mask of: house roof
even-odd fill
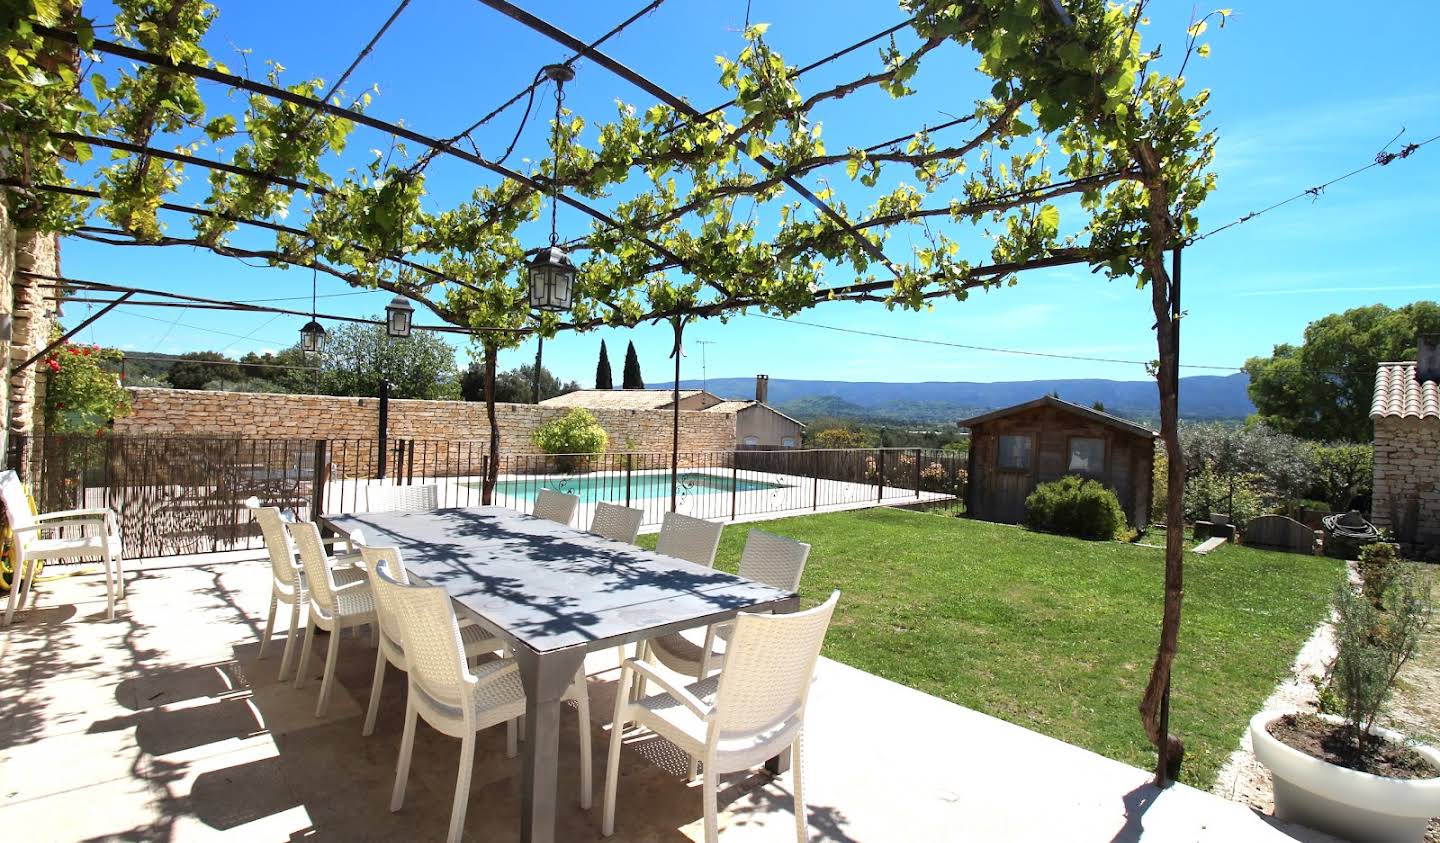
[[[1156,432],[1144,426],[1110,414],[1048,395],[1033,400],[959,421],[956,424],[961,427],[971,427],[1016,413],[1044,406],[1050,406],[1082,416],[1101,424],[1139,436],[1153,439],[1158,436]]]
[[[1420,381],[1416,379],[1417,364],[1413,362],[1390,362],[1378,364],[1374,397],[1369,418],[1440,418],[1440,383],[1435,380]]]
[[[705,408],[703,412],[736,413],[758,407],[777,415],[804,428],[805,424],[785,414],[766,404],[753,400],[726,400],[718,404]]]
[[[657,409],[668,406],[674,397],[671,389],[620,390],[592,390],[574,391],[547,399],[539,403],[546,406],[579,407],[591,409],[618,409],[641,410]],[[681,400],[704,393],[704,390],[680,390]]]

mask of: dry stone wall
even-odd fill
[[[304,395],[236,393],[130,387],[134,412],[114,422],[114,434],[277,439],[375,440],[379,399]],[[425,443],[452,443],[445,461],[478,459],[488,442],[488,422],[483,402],[391,400],[389,408],[389,436],[392,441],[409,439]],[[610,452],[667,453],[671,450],[672,413],[662,410],[591,410],[608,434]],[[541,425],[565,414],[570,408],[519,404],[498,404],[497,411],[502,456],[538,454],[530,434]],[[735,444],[735,414],[681,411],[679,449],[683,452],[733,451]],[[350,452],[370,452],[374,449],[351,444]]]
[[[9,361],[7,369],[22,362],[47,345],[56,316],[54,288],[42,286],[43,282],[17,275],[17,270],[47,275],[60,275],[59,242],[55,235],[15,230],[10,224],[4,208],[0,206],[0,311],[11,317],[11,338],[9,343],[0,345],[0,359]],[[35,433],[43,426],[43,403],[44,389],[43,370],[40,365],[33,365],[4,379],[0,386],[0,405],[7,408],[2,445],[8,443],[10,436]]]
[[[1377,526],[1390,530],[1402,544],[1421,555],[1440,555],[1440,419],[1380,418],[1375,420],[1373,516]]]

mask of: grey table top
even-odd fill
[[[580,645],[596,649],[727,618],[742,610],[767,608],[793,599],[795,594],[498,506],[416,512],[392,512],[326,515],[319,519],[344,536],[359,528],[369,546],[398,546],[407,570],[430,584],[444,586],[454,599],[515,641],[539,653]]]

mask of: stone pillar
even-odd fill
[[[42,286],[48,283],[12,274],[11,293],[5,300],[11,303],[13,322],[7,367],[16,366],[47,346],[57,315],[55,287]],[[42,363],[38,362],[8,377],[9,396],[7,422],[9,436],[37,437],[43,434],[44,371]],[[14,270],[59,276],[59,237],[30,231],[14,232]],[[31,447],[32,469],[40,449]]]

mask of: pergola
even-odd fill
[[[491,455],[484,498],[489,503],[499,456],[493,389],[497,352],[533,335],[665,321],[673,327],[677,351],[687,321],[751,310],[784,317],[827,301],[866,301],[918,310],[931,300],[1009,285],[1026,270],[1074,264],[1136,279],[1150,291],[1155,322],[1162,436],[1170,455],[1164,614],[1157,657],[1140,708],[1146,733],[1158,749],[1157,781],[1174,779],[1184,747],[1168,730],[1169,685],[1182,605],[1182,466],[1177,431],[1181,248],[1197,231],[1196,210],[1214,184],[1210,166],[1215,138],[1203,125],[1207,92],[1186,95],[1183,74],[1216,13],[1192,23],[1176,56],[1141,47],[1147,0],[1115,6],[1096,0],[902,0],[903,20],[801,66],[791,66],[768,44],[765,25],[749,26],[737,60],[720,59],[719,81],[734,97],[705,111],[610,56],[601,47],[665,2],[653,0],[589,43],[506,0],[478,2],[570,51],[509,100],[450,136],[431,135],[369,114],[370,93],[352,97],[343,89],[410,3],[402,0],[338,78],[285,83],[274,68],[264,81],[231,72],[201,44],[215,11],[204,0],[119,0],[109,40],[98,38],[76,0],[30,1],[0,40],[0,82],[6,85],[0,121],[0,180],[20,225],[122,246],[194,246],[225,256],[310,268],[360,287],[387,290],[414,300],[445,323],[435,329],[470,333],[484,350]],[[809,118],[813,109],[871,87],[902,98],[927,55],[957,48],[973,53],[988,91],[944,123],[832,153]],[[549,158],[521,171],[479,150],[475,130],[566,74],[585,59],[654,100],[644,111],[622,104],[612,120],[591,126],[556,103]],[[547,247],[526,248],[516,229],[539,216],[547,198],[589,218],[589,233],[554,244],[579,255],[569,312],[531,311],[524,264]],[[471,199],[439,213],[422,209],[426,167],[442,156],[474,166],[478,177]],[[422,151],[411,161],[385,156],[358,172],[336,175],[326,166],[356,125]],[[879,49],[878,66],[839,84],[804,94],[807,74],[866,48]],[[154,289],[52,276],[40,280],[106,298],[107,310]],[[804,178],[841,168],[870,201],[859,213]],[[243,114],[208,114],[199,81],[246,93]],[[181,187],[184,167],[208,172],[211,192],[199,205],[168,201]],[[887,254],[887,234],[900,229],[921,235],[905,261]],[[228,242],[238,229],[274,235],[263,249]],[[990,246],[979,255],[954,232],[965,225],[982,231]],[[88,55],[125,59],[107,78],[81,60]],[[165,294],[190,306],[245,307],[224,300]],[[168,233],[160,212],[188,218],[189,236]],[[97,147],[118,156],[105,166],[86,163]],[[238,140],[228,155],[200,153],[229,138]],[[1078,212],[1078,222],[1062,225],[1059,201]],[[301,211],[304,224],[278,222]],[[87,97],[80,83],[100,79]]]

